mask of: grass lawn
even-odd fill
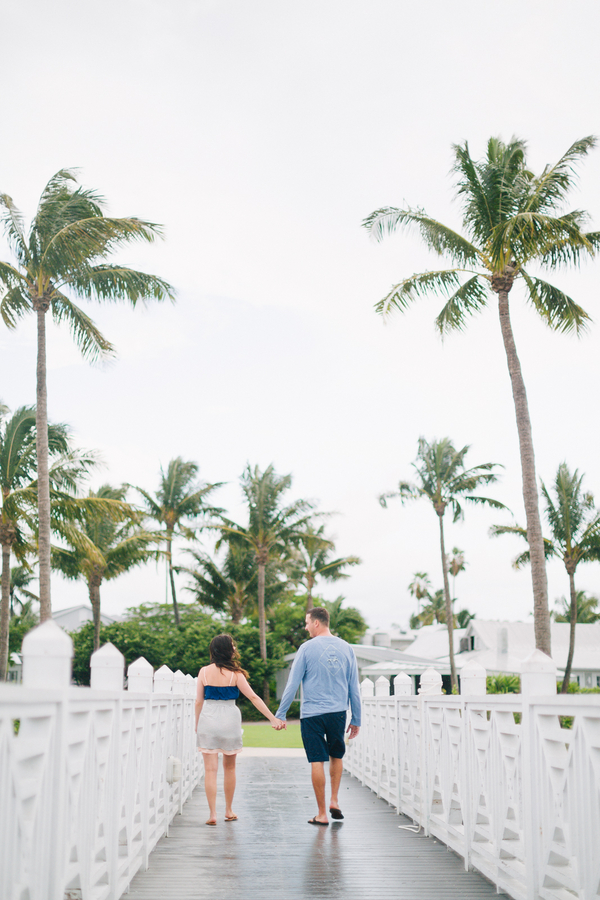
[[[303,748],[299,722],[292,721],[287,723],[287,730],[276,731],[267,723],[243,722],[243,742],[245,747],[269,747],[292,748]]]

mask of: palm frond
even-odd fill
[[[547,166],[539,177],[533,180],[531,193],[527,203],[527,209],[534,211],[544,211],[554,208],[565,200],[567,195],[574,185],[576,166],[578,162],[590,152],[596,145],[597,141],[594,136],[588,136],[574,142],[554,166]]]
[[[583,334],[592,318],[570,297],[558,288],[539,278],[529,275],[524,271],[520,271],[527,286],[529,299],[542,317],[553,330],[565,333],[575,332],[577,334]]]
[[[490,263],[494,270],[502,271],[512,258],[522,265],[532,258],[542,257],[550,247],[569,241],[573,246],[572,254],[584,252],[590,256],[594,254],[594,248],[574,220],[567,216],[557,217],[537,212],[518,212],[498,224],[492,233],[490,241]]]
[[[64,283],[80,296],[101,301],[117,301],[126,299],[135,307],[138,301],[159,300],[175,299],[175,289],[167,282],[159,277],[122,266],[107,264],[80,268],[65,278]]]
[[[467,265],[481,261],[481,255],[478,249],[463,236],[434,219],[426,215],[423,209],[400,209],[387,207],[375,211],[363,221],[363,225],[374,239],[380,241],[387,234],[391,234],[399,228],[417,228],[426,246],[439,255],[448,254],[453,261],[459,265]]]
[[[460,286],[447,302],[436,319],[436,325],[442,335],[454,330],[462,331],[466,323],[466,319],[480,310],[487,304],[488,293],[479,275],[475,275]]]
[[[449,269],[451,270],[431,271],[414,275],[395,285],[385,297],[376,304],[375,308],[378,313],[384,316],[388,315],[394,310],[405,311],[411,303],[422,297],[432,294],[447,297],[460,286],[460,274],[466,270],[460,269]]]
[[[26,290],[20,285],[16,285],[8,289],[0,301],[0,314],[5,324],[9,328],[15,328],[19,320],[32,311],[32,306],[30,297]]]
[[[54,320],[58,323],[67,322],[72,335],[84,358],[93,362],[101,358],[110,356],[114,354],[114,347],[101,333],[93,321],[82,309],[77,306],[62,292],[55,290],[52,297],[51,308]]]
[[[3,207],[4,211],[1,216],[1,220],[4,226],[4,230],[10,247],[21,264],[25,266],[29,260],[29,256],[24,229],[24,219],[22,214],[15,205],[12,199],[8,194],[0,193],[0,207]]]
[[[74,273],[80,268],[89,266],[94,259],[100,259],[126,244],[138,241],[152,242],[157,237],[162,235],[162,228],[157,224],[133,217],[116,219],[101,216],[97,216],[68,223],[55,234],[51,238],[43,251],[41,266],[55,278],[64,277]]]

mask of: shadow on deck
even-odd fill
[[[436,840],[399,829],[398,825],[412,824],[348,775],[344,773],[339,801],[346,820],[321,829],[306,823],[316,810],[307,762],[299,758],[249,757],[239,759],[238,780],[235,808],[240,820],[232,823],[223,822],[223,798],[220,790],[217,828],[204,826],[208,811],[202,784],[170,827],[170,836],[162,839],[151,856],[149,870],[134,877],[127,900],[260,900],[371,900],[481,900],[498,896],[493,886],[475,872],[465,872],[462,861]]]

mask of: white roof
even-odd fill
[[[416,632],[416,638],[405,650],[412,655],[432,660],[448,657],[449,649],[447,628],[445,624],[436,623],[431,625],[423,627]],[[458,654],[460,647],[460,640],[466,633],[467,629],[453,629],[453,635],[454,653]]]
[[[66,631],[74,631],[80,628],[87,622],[93,620],[93,613],[91,605],[81,604],[69,608],[53,611],[52,617],[55,622]],[[118,621],[116,617],[113,617],[101,612],[101,623],[106,626]]]
[[[450,675],[450,666],[448,662],[436,660],[424,660],[420,662],[382,661],[362,668],[361,675],[366,676],[374,680],[382,675],[389,677],[393,677],[401,673],[412,675],[422,675],[425,670],[430,667],[434,669],[443,675]]]

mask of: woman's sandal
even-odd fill
[[[232,815],[234,816],[225,816],[225,821],[234,821],[238,819],[238,816],[236,815]]]
[[[208,826],[216,826],[217,824],[216,819],[215,821],[209,820],[208,820],[204,823]]]

